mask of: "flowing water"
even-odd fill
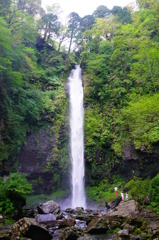
[[[113,240],[114,238],[114,240],[118,238],[114,235],[110,234],[101,234],[99,235],[92,235],[93,240]]]
[[[71,74],[69,78],[69,84],[70,106],[70,149],[71,153],[70,154],[72,166],[72,208],[81,207],[86,208],[86,200],[84,188],[84,176],[85,172],[84,167],[84,140],[83,127],[84,117],[83,96],[83,92],[82,79],[81,70],[79,66],[76,66],[76,69],[72,70]]]

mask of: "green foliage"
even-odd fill
[[[31,193],[32,193],[32,185],[28,183],[25,177],[20,174],[16,173],[12,173],[6,180],[0,179],[0,212],[5,214],[14,215],[14,214],[16,210],[20,211],[22,207],[23,206],[27,195]]]
[[[132,19],[130,11],[125,7],[123,8],[116,6],[114,6],[111,12],[113,13],[111,14],[117,15],[119,21],[123,24],[132,23]]]
[[[0,94],[4,94],[5,92],[5,88],[7,78],[8,79],[11,72],[11,53],[10,55],[11,47],[11,33],[10,29],[7,28],[7,24],[3,18],[1,16],[0,19],[0,49],[1,53],[0,58],[0,82],[1,86],[0,90]]]
[[[138,178],[134,177],[134,179],[130,180],[124,187],[129,189],[129,193],[131,194],[132,198],[141,203],[142,205],[144,201],[144,200],[147,195],[149,195],[151,186],[151,181],[149,179],[143,180],[142,180]]]
[[[122,112],[124,120],[124,124],[127,125],[131,134],[136,148],[139,148],[148,146],[152,146],[152,144],[158,142],[159,140],[159,130],[158,126],[159,112],[159,105],[158,107],[159,96],[158,94],[154,94],[156,95],[143,97],[138,98],[138,100],[134,102],[130,102],[128,107],[122,110]]]
[[[159,212],[158,204],[159,198],[159,174],[158,174],[151,180],[149,179],[145,179],[143,180],[135,177],[125,184],[124,188],[127,189],[129,189],[129,193],[131,197],[137,201],[143,206],[144,204],[144,200],[147,196],[148,197],[150,198],[150,202],[147,208],[153,208],[158,214]]]
[[[157,207],[158,206],[159,198],[159,174],[154,178],[153,179],[151,185],[151,189],[150,194],[152,201],[152,202],[156,203]]]
[[[58,201],[58,200],[66,198],[70,194],[70,190],[57,190],[59,191],[54,191],[52,194],[48,195],[41,194],[39,195],[31,195],[27,197],[27,201],[26,202],[27,206],[31,207],[44,202],[51,200]]]
[[[158,103],[158,94],[159,86],[158,82],[159,76],[158,66],[159,40],[158,28],[159,10],[157,1],[141,1],[142,8],[138,11],[134,12],[127,8],[115,7],[112,10],[112,15],[105,18],[97,18],[96,23],[93,28],[84,32],[84,37],[85,41],[82,46],[82,51],[81,56],[84,82],[85,104],[85,141],[86,163],[86,168],[89,173],[86,178],[88,177],[88,181],[91,185],[96,180],[98,184],[109,171],[115,166],[120,163],[120,159],[125,151],[126,146],[135,146],[136,150],[153,150],[154,145],[159,143],[158,112],[159,112]],[[102,17],[106,9],[102,6],[95,11]]]
[[[73,12],[71,12],[69,16],[68,29],[68,33],[70,37],[70,40],[68,53],[70,53],[73,39],[74,37],[75,39],[78,34],[80,30],[80,25],[81,17],[77,14],[79,13]]]
[[[59,30],[60,23],[58,19],[58,16],[52,12],[50,12],[46,14],[42,16],[42,17],[39,21],[39,26],[40,30],[43,30],[44,32],[44,39],[45,41],[50,39],[51,38],[53,34],[57,34]]]
[[[118,193],[119,197],[120,195],[121,190],[122,192],[122,187],[124,183],[123,179],[118,175],[117,175],[111,180],[111,184],[108,180],[104,180],[99,183],[100,184],[95,184],[95,186],[87,187],[86,189],[87,197],[89,201],[94,201],[99,204],[105,206],[105,202],[109,202],[117,198],[118,196],[115,195],[115,190],[113,189],[117,186],[119,190]]]
[[[103,126],[102,114],[97,114],[98,110],[97,106],[95,110],[88,109],[85,114],[85,121],[86,125],[85,130],[85,137],[87,146],[92,146],[99,145],[100,143],[100,139]]]
[[[134,233],[137,235],[141,234],[142,232],[141,228],[135,228]]]
[[[68,172],[69,165],[68,148],[68,124],[67,120],[68,110],[68,105],[65,90],[65,83],[74,62],[75,53],[68,56],[64,47],[58,47],[59,43],[61,44],[66,37],[60,31],[62,28],[62,23],[59,22],[58,15],[53,8],[49,8],[47,14],[40,8],[40,0],[33,1],[29,0],[23,1],[0,1],[0,50],[1,54],[0,59],[0,110],[1,114],[0,119],[0,167],[3,163],[11,171],[16,171],[18,164],[18,157],[22,147],[25,143],[28,135],[35,134],[41,129],[45,128],[50,128],[50,135],[55,137],[54,145],[52,146],[54,154],[43,171],[51,171],[55,172],[53,182],[54,189],[60,188],[62,176]],[[9,198],[7,199],[5,209],[9,209],[9,205],[11,209],[5,211],[11,212],[12,208],[15,208]],[[37,13],[39,20],[37,22]],[[67,29],[65,33],[67,36]]]
[[[93,15],[88,15],[84,16],[81,20],[80,25],[82,29],[82,31],[85,31],[92,28],[92,27],[95,23],[95,19]]]
[[[106,18],[111,12],[106,6],[102,5],[98,7],[97,8],[94,12],[93,14],[95,18]]]
[[[135,177],[128,182],[126,184],[125,181],[119,176],[121,175],[115,175],[113,179],[112,178],[110,183],[107,179],[103,180],[98,184],[95,184],[95,186],[87,187],[86,190],[87,196],[89,201],[94,201],[99,204],[104,206],[105,202],[109,202],[113,200],[117,197],[114,192],[114,187],[117,186],[118,188],[118,194],[120,197],[120,193],[124,190],[128,191],[129,195],[129,199],[132,199],[131,198],[135,200],[141,204],[141,206],[144,206],[144,199],[147,197],[151,198],[150,199],[150,204],[146,207],[151,208],[153,208],[157,213],[159,210],[158,206],[159,196],[159,174],[151,180],[149,179],[142,179]]]
[[[16,87],[18,88],[11,88],[8,92],[8,96],[5,97],[3,105],[2,104],[3,118],[5,121],[6,129],[3,130],[3,134],[4,134],[8,144],[7,151],[9,151],[9,156],[13,156],[19,152],[21,148],[23,143],[25,142],[27,131],[35,124],[40,120],[40,116],[42,109],[43,104],[42,99],[42,98],[39,93],[39,92],[33,89],[29,88],[24,89],[20,87]],[[6,150],[4,147],[4,151]]]
[[[29,184],[27,183],[27,179],[20,174],[16,173],[11,173],[13,174],[10,174],[9,178],[7,178],[4,184],[5,191],[7,191],[7,194],[11,194],[11,195],[13,194],[18,195],[22,197],[26,197],[26,195],[30,194],[32,192],[32,188],[31,184]]]
[[[109,184],[103,180],[119,161],[126,143],[135,145],[136,150],[153,149],[154,144],[159,143],[159,129],[158,125],[159,113],[158,103],[159,77],[159,30],[158,26],[159,18],[158,0],[139,0],[140,11],[132,12],[127,8],[115,7],[111,11],[104,6],[99,6],[93,14],[82,18],[76,13],[71,13],[67,29],[63,27],[59,20],[56,8],[48,8],[47,12],[39,15],[39,22],[35,21],[35,15],[41,13],[40,0],[33,1],[29,0],[15,2],[2,0],[0,4],[0,49],[1,53],[0,60],[0,110],[1,114],[0,121],[0,165],[11,164],[9,158],[15,162],[20,151],[26,140],[26,136],[46,126],[50,128],[55,140],[52,147],[54,153],[44,171],[54,171],[53,186],[61,187],[61,177],[68,172],[69,165],[68,148],[68,105],[65,90],[65,83],[69,72],[73,65],[76,54],[77,62],[82,62],[85,97],[85,151],[88,182],[92,185],[99,184],[90,191],[90,195],[100,201],[100,195],[105,199],[113,199],[113,187],[109,186],[108,195],[101,193]],[[132,194],[139,192],[142,200],[146,192],[140,192],[136,185],[144,186],[144,182],[135,179],[132,185]],[[67,36],[69,40],[69,56],[61,45]],[[3,208],[10,212],[14,206],[9,197]],[[78,49],[75,53],[70,53],[73,40]],[[157,204],[152,190],[153,204]],[[97,18],[95,23],[94,16]]]

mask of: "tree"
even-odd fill
[[[0,98],[2,102],[2,98],[5,96],[7,89],[7,84],[12,74],[12,53],[11,55],[12,49],[12,35],[10,29],[8,29],[6,21],[1,17],[0,18]]]
[[[83,31],[91,29],[95,23],[95,19],[93,15],[87,15],[82,18],[81,19],[80,24],[81,30],[83,33]]]
[[[60,8],[57,4],[53,4],[52,6],[47,6],[46,12],[43,13],[41,18],[38,22],[38,28],[40,32],[41,35],[43,35],[43,38],[44,42],[45,42],[50,39],[55,40],[59,34],[61,26],[61,24],[59,20]]]
[[[144,8],[151,9],[155,9],[158,5],[158,0],[137,0],[137,4],[139,5],[140,9],[146,9]]]
[[[61,25],[59,30],[57,34],[58,44],[59,42],[58,47],[58,52],[60,52],[62,44],[67,38],[68,36],[68,30],[65,26]]]
[[[137,149],[144,148],[148,147],[149,149],[151,147],[153,143],[157,143],[159,140],[159,129],[158,125],[159,113],[159,108],[158,104],[159,98],[159,94],[155,94],[151,96],[147,96],[138,97],[137,101],[131,102],[129,102],[129,106],[128,107],[123,109],[122,112],[123,117],[125,126],[126,126],[130,133],[132,137],[132,140],[136,148]]]
[[[107,18],[111,13],[111,12],[106,6],[102,5],[98,7],[97,8],[93,13],[93,16],[96,18]]]
[[[130,191],[129,191],[131,194],[133,198],[134,199],[140,203],[140,204],[144,204],[144,200],[147,195],[149,195],[151,187],[151,181],[149,179],[141,180],[140,178],[134,177],[133,179],[128,182],[125,186],[126,189],[130,189]]]
[[[110,39],[113,37],[115,30],[120,24],[117,22],[115,22],[115,18],[114,16],[110,16],[107,18],[102,18],[96,19],[96,23],[93,27],[91,33],[92,31],[92,37],[93,35],[98,36],[100,36],[103,40],[107,38]]]
[[[41,0],[35,0],[33,3],[32,0],[7,0],[7,2],[3,0],[2,0],[0,4],[1,8],[0,13],[1,16],[3,16],[7,23],[9,28],[14,32],[17,31],[18,28],[26,22],[28,18],[32,18],[33,17],[37,14],[41,12]]]
[[[153,202],[157,204],[155,204],[156,206],[157,207],[158,207],[159,197],[159,174],[157,174],[153,179],[152,181],[150,194],[152,195],[150,195]]]
[[[80,30],[80,24],[81,18],[77,13],[73,12],[72,13],[71,12],[69,16],[68,29],[68,34],[70,38],[69,49],[68,48],[68,53],[70,53],[73,39],[74,38],[76,37]]]
[[[32,15],[36,15],[40,13],[41,13],[42,10],[41,5],[41,0],[33,0],[35,1],[29,0],[14,0],[13,3],[15,5],[16,5],[18,10],[25,11]]]
[[[111,12],[113,12],[111,13],[117,16],[119,21],[123,24],[131,23],[132,21],[131,13],[126,7],[122,8],[118,6],[114,6]]]
[[[43,33],[43,37],[44,41],[46,41],[52,38],[53,36],[53,34],[58,34],[58,32],[60,28],[60,23],[58,19],[58,16],[53,13],[48,13],[44,15],[43,15],[39,22],[40,27],[39,28],[40,32],[45,32]]]
[[[18,173],[11,173],[9,177],[6,180],[0,179],[0,212],[2,212],[6,214],[11,214],[9,215],[14,216],[17,210],[19,214],[22,210],[22,208],[25,204],[26,196],[31,193],[32,193],[32,185],[28,183],[26,178],[22,175]]]
[[[133,80],[137,81],[140,85],[140,87],[142,86],[144,92],[157,92],[159,88],[158,85],[159,71],[158,73],[159,55],[159,46],[155,44],[151,45],[148,41],[144,41],[139,45],[140,47],[137,54],[135,55],[134,56],[134,60],[135,60],[131,67],[131,71],[130,76]],[[148,49],[146,48],[145,50],[145,43],[150,46],[149,47]]]
[[[74,42],[77,45],[78,49],[79,53],[82,46],[83,46],[85,39],[85,31],[92,29],[94,24],[95,24],[95,19],[93,15],[88,15],[84,16],[82,19],[81,17],[79,29],[77,34],[76,34]]]

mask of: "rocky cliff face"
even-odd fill
[[[18,171],[26,174],[29,181],[33,184],[33,188],[35,193],[50,193],[55,187],[69,186],[69,157],[66,161],[62,162],[64,157],[60,153],[58,157],[55,153],[55,135],[49,130],[41,129],[38,133],[34,133],[28,136],[26,143],[21,150],[18,163]],[[154,177],[159,171],[159,146],[155,146],[150,150],[141,149],[136,151],[132,144],[126,144],[123,148],[122,152],[122,156],[119,160],[117,157],[114,161],[110,161],[108,154],[101,154],[98,149],[98,154],[96,154],[96,164],[95,168],[88,160],[86,155],[86,184],[90,183],[91,179],[97,180],[102,180],[108,173],[108,168],[110,172],[109,175],[114,174],[121,174],[123,178],[129,179],[135,176],[146,178],[147,177]],[[61,139],[64,139],[66,132],[61,130]]]
[[[124,146],[123,149],[122,157],[120,165],[120,172],[124,177],[132,178],[130,177],[136,176],[144,178],[148,177],[154,177],[159,171],[159,145],[152,146],[154,147],[149,150],[147,149],[143,149],[135,150],[134,146],[132,144],[128,144]]]
[[[52,152],[54,141],[54,134],[50,133],[50,131],[47,131],[43,129],[42,129],[36,134],[34,133],[29,136],[28,137],[26,143],[23,147],[20,153],[19,160],[19,165],[18,170],[21,172],[26,172],[30,174],[31,174],[36,172],[37,173],[45,172],[44,171],[48,162],[51,161],[53,152]]]
[[[115,174],[121,174],[123,178],[128,179],[126,180],[130,179],[135,176],[145,178],[149,177],[153,178],[159,171],[159,145],[156,145],[152,148],[148,150],[149,149],[142,149],[136,150],[133,144],[132,143],[128,143],[124,145],[122,151],[122,155],[120,158],[118,157],[108,148],[101,152],[98,148],[96,151],[95,158],[92,163],[89,159],[90,156],[85,155],[86,163],[86,173],[87,171],[86,179],[86,183],[89,184],[92,180],[96,182],[97,183],[106,177],[110,177]]]
[[[51,131],[47,131],[43,129],[42,129],[36,134],[34,133],[27,137],[26,143],[21,150],[19,158],[19,162],[18,169],[19,172],[27,174],[28,179],[33,183],[33,187],[35,192],[39,193],[44,191],[49,193],[50,192],[52,188],[51,183],[52,177],[53,179],[53,174],[52,172],[48,172],[46,168],[48,163],[51,161],[53,153],[54,135],[49,132]]]
[[[68,173],[69,166],[69,162],[64,162],[64,169],[62,168],[62,164],[59,160],[60,157],[55,152],[56,143],[55,140],[55,134],[51,132],[51,130],[40,129],[37,133],[33,133],[27,137],[26,143],[21,150],[19,157],[18,166],[18,171],[26,174],[28,179],[33,185],[34,193],[45,193],[49,194],[58,187],[62,187],[62,183],[64,178],[69,179],[65,177]],[[65,183],[67,186],[68,182],[66,179]]]

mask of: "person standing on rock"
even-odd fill
[[[110,207],[107,202],[105,202],[105,207],[107,212],[110,208]]]
[[[122,191],[121,194],[122,201],[124,201],[124,193]]]
[[[128,201],[128,193],[126,193],[126,201]]]
[[[115,194],[118,195],[118,188],[117,187],[113,188],[115,189]]]

